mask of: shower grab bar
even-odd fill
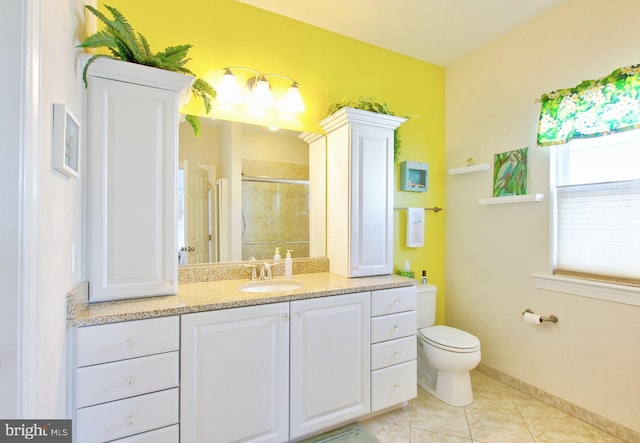
[[[310,181],[307,179],[299,179],[277,178],[268,177],[248,176],[242,176],[240,181],[255,182],[275,183],[286,184],[294,184],[309,185]]]
[[[422,209],[430,211],[434,211],[435,213],[439,212],[443,210],[443,208],[437,207],[425,207]],[[405,207],[396,207],[393,209],[398,210],[406,210],[409,208]]]

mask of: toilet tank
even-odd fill
[[[417,285],[417,325],[419,329],[435,325],[436,307],[436,298],[437,286],[433,285]]]

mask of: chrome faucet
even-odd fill
[[[260,272],[260,280],[270,280],[272,279],[272,275],[271,266],[265,261],[262,265]]]

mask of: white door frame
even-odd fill
[[[39,279],[39,226],[38,217],[39,213],[40,101],[40,28],[41,0],[21,0],[10,5],[0,19],[4,39],[8,33],[19,44],[11,48],[10,59],[6,69],[1,75],[3,91],[7,91],[1,104],[2,120],[2,131],[5,136],[2,170],[8,172],[0,175],[0,181],[4,192],[1,200],[4,212],[1,220],[3,236],[7,239],[2,252],[3,271],[0,275],[0,284],[5,292],[3,296],[5,309],[0,320],[3,337],[0,353],[0,369],[1,385],[10,388],[3,391],[0,403],[3,418],[37,418],[37,336],[37,310]]]
[[[21,177],[18,185],[21,192],[21,209],[18,215],[21,229],[19,233],[20,241],[19,251],[18,332],[18,412],[20,418],[37,418],[37,376],[38,372],[37,343],[38,332],[37,311],[39,284],[39,215],[40,183],[39,168],[41,92],[40,87],[40,59],[41,45],[40,40],[41,0],[21,0],[23,13],[21,29],[24,46],[20,64],[24,72],[24,82],[21,86],[21,105],[22,119],[20,127]]]

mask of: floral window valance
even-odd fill
[[[554,91],[543,95],[541,99],[542,104],[537,137],[538,145],[543,146],[562,144],[576,138],[594,137],[636,128],[640,128],[640,64],[618,69],[602,79],[585,81],[576,87]]]

